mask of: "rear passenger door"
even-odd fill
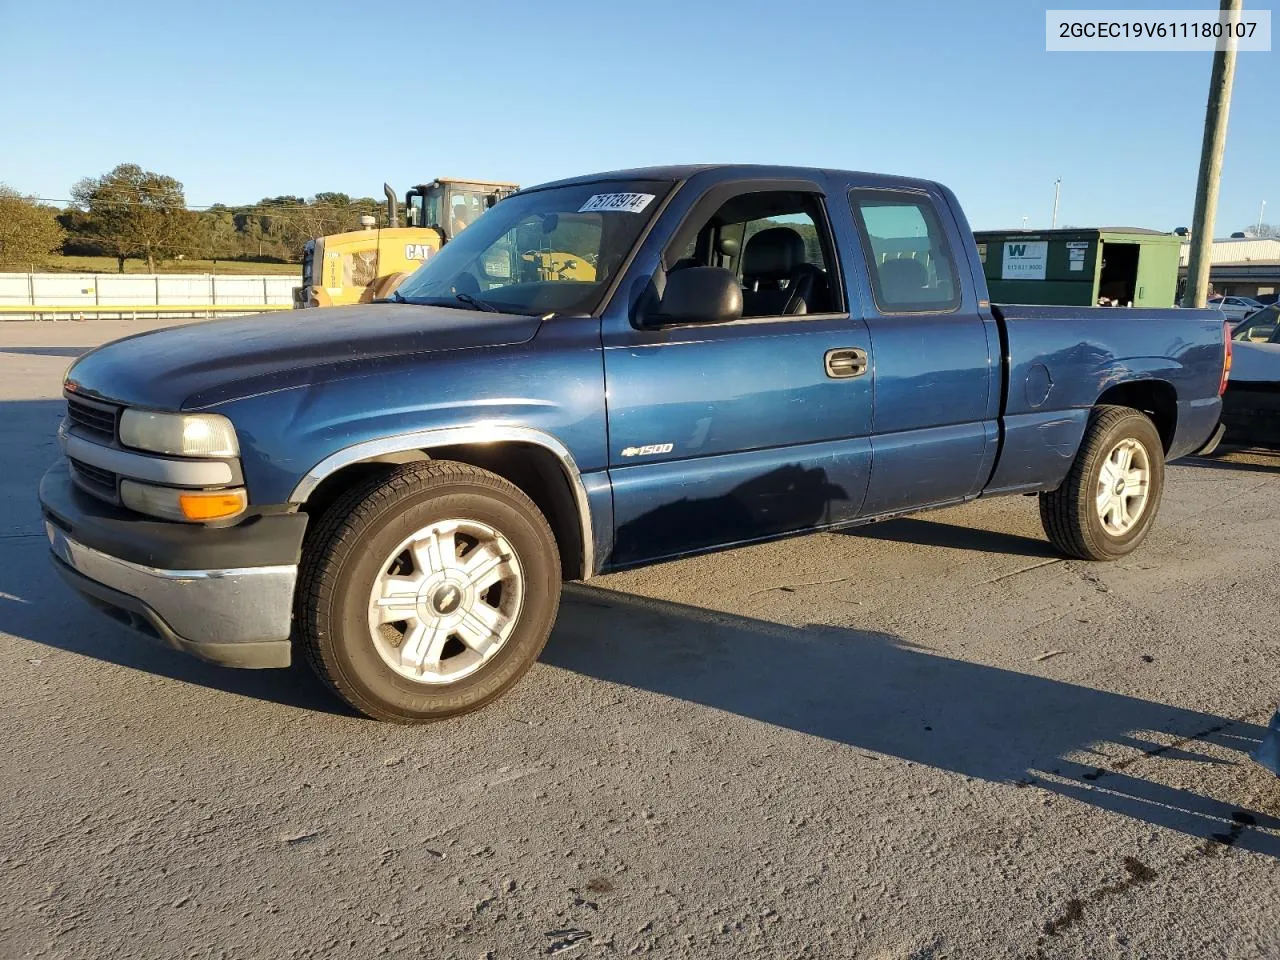
[[[875,360],[872,438],[873,471],[861,514],[869,517],[964,499],[979,494],[993,465],[997,447],[997,421],[1000,381],[999,344],[989,342],[990,328],[980,310],[964,257],[966,245],[945,196],[928,189],[853,187],[847,196],[869,281],[869,301],[863,306]]]

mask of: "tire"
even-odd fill
[[[561,569],[556,541],[544,516],[524,493],[505,479],[478,467],[447,461],[431,461],[397,467],[362,484],[339,499],[322,515],[304,547],[295,607],[298,641],[317,674],[351,707],[372,719],[414,724],[456,716],[484,706],[512,687],[539,657],[554,623],[561,591]],[[405,615],[401,621],[374,624],[384,616]]]
[[[371,287],[371,299],[384,299],[390,297],[391,293],[410,275],[410,271],[402,271],[379,278]]]
[[[1132,552],[1145,539],[1158,511],[1164,483],[1164,447],[1153,422],[1144,414],[1128,407],[1098,406],[1091,413],[1079,451],[1063,484],[1055,491],[1039,494],[1040,514],[1045,534],[1058,550],[1074,558],[1101,561],[1115,560]],[[1111,458],[1118,450],[1128,450],[1133,464],[1125,476],[1118,476]],[[1132,490],[1139,489],[1133,478],[1144,471],[1146,475],[1145,497],[1139,508]],[[1104,466],[1109,479],[1115,476],[1105,508],[1101,499]],[[1130,513],[1120,513],[1115,500],[1122,500]],[[1139,468],[1145,458],[1145,471]]]

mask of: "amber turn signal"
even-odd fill
[[[218,520],[233,517],[244,511],[247,505],[247,496],[244,490],[226,490],[222,491],[202,491],[182,492],[179,496],[179,505],[183,515],[187,520],[199,522]]]

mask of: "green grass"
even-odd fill
[[[252,275],[300,275],[301,267],[297,264],[289,264],[227,260],[186,259],[157,262],[156,273],[206,273]],[[114,257],[88,256],[61,256],[36,265],[36,272],[83,273],[118,273],[118,263]],[[129,259],[125,263],[125,274],[144,274],[149,272],[145,261]],[[29,267],[6,265],[2,269],[7,272],[25,272]]]

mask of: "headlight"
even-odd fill
[[[120,442],[126,446],[155,453],[193,457],[233,457],[238,455],[239,449],[234,427],[226,417],[214,414],[182,414],[156,413],[140,410],[126,409],[121,416],[119,424]]]
[[[189,522],[205,522],[230,519],[244,512],[249,501],[243,487],[213,491],[187,490],[145,484],[130,480],[122,480],[120,486],[120,499],[125,506],[138,512],[167,519]]]

